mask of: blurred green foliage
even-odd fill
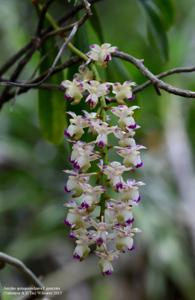
[[[65,102],[59,91],[52,92],[48,90],[44,90],[40,89],[39,92],[39,114],[40,126],[43,133],[44,138],[50,142],[56,144],[61,143],[64,135],[64,129],[66,125],[65,118]],[[54,61],[57,54],[57,49],[55,49],[55,44],[53,44],[53,40],[50,39],[44,43],[42,49],[41,47],[40,60],[41,62],[39,70],[41,74],[47,71],[52,65]],[[58,84],[64,80],[63,72],[59,72],[50,77],[48,81],[53,84]],[[53,47],[55,51],[50,52]],[[49,26],[49,24],[46,25]]]
[[[126,258],[125,269],[109,278],[93,277],[76,286],[76,292],[69,288],[61,299],[109,300],[113,299],[154,300],[195,300],[194,249],[193,233],[187,223],[183,208],[186,199],[182,198],[176,177],[172,169],[165,139],[168,130],[165,122],[170,114],[174,122],[175,114],[170,108],[173,103],[180,109],[184,132],[189,140],[189,150],[192,154],[192,163],[194,169],[195,137],[194,125],[195,115],[195,101],[162,93],[159,97],[151,87],[138,95],[135,101],[142,107],[137,116],[138,122],[142,127],[138,134],[138,140],[149,148],[144,155],[145,166],[138,176],[147,184],[142,190],[143,201],[136,209],[136,226],[142,229],[142,233],[137,237],[136,252]],[[65,177],[62,170],[70,167],[68,162],[69,150],[66,141],[56,145],[48,143],[42,136],[38,118],[38,93],[34,90],[16,98],[4,106],[0,114],[0,233],[0,250],[24,260],[38,275],[47,276],[66,265],[71,258],[72,243],[67,237],[63,224],[65,210],[63,206],[66,196],[63,192]],[[145,64],[155,73],[174,67],[193,65],[194,59],[194,20],[195,8],[193,1],[127,0],[120,2],[116,0],[106,0],[96,4],[95,19],[82,27],[75,39],[74,43],[86,52],[89,44],[105,41],[115,45],[122,50],[145,60]],[[0,33],[1,51],[0,60],[1,64],[27,41],[35,29],[36,15],[30,1],[1,0],[0,5]],[[145,79],[132,65],[113,60],[108,69],[103,75],[111,81],[120,81],[131,79],[141,84]],[[15,270],[7,268],[0,272],[0,283],[7,285],[20,285],[26,280]],[[195,83],[192,74],[179,74],[165,80],[183,88],[195,90]],[[37,53],[23,73],[22,79],[29,78],[39,62],[39,57]],[[61,16],[64,11],[64,1],[57,0],[51,11],[56,16]],[[40,92],[41,98],[48,97],[47,101],[52,101],[54,94]],[[70,68],[63,76],[70,79],[76,68]],[[61,106],[63,95],[59,93],[55,95]],[[80,277],[81,282],[85,267],[85,262],[83,262]],[[66,109],[80,111],[83,107],[71,107]],[[62,59],[66,59],[70,54],[66,53]],[[59,118],[55,117],[59,126]]]

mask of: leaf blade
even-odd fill
[[[51,91],[39,89],[38,109],[39,121],[42,134],[45,139],[50,142],[55,144],[59,144],[62,140],[64,134],[65,120],[65,102],[62,95],[61,91]],[[40,73],[44,72],[50,68],[56,55],[56,50],[52,53],[47,52],[53,47],[52,40],[48,40],[41,49],[41,57],[47,56],[43,62],[40,66]],[[63,73],[61,72],[50,77],[48,80],[49,83],[58,84],[62,82],[63,78]]]
[[[139,2],[143,8],[146,14],[148,22],[148,35],[150,42],[159,52],[164,61],[168,60],[169,56],[169,48],[168,41],[165,24],[163,22],[159,14],[159,10],[158,8],[153,1],[147,0],[139,0]]]
[[[100,20],[98,13],[94,5],[91,9],[92,13],[92,17],[89,20],[90,23],[100,42],[101,43],[105,42],[104,41],[104,36]]]

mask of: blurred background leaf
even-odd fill
[[[96,8],[95,6],[92,6],[91,12],[92,10],[92,15],[93,17],[89,19],[89,21],[92,27],[96,33],[100,43],[104,43],[103,29],[102,28],[101,21]]]
[[[162,2],[164,1],[158,0],[153,1],[151,0],[139,0],[139,2],[144,9],[146,13],[148,21],[148,38],[151,45],[155,47],[159,52],[162,58],[162,59],[167,60],[169,56],[169,51],[168,40],[166,30],[172,25],[173,19],[173,11],[172,6],[169,0]]]
[[[61,94],[61,92],[57,91],[48,90],[40,89],[39,92],[39,115],[40,125],[42,132],[43,136],[50,142],[56,144],[61,142],[64,134],[65,122],[65,102]],[[43,61],[40,65],[40,74],[44,73],[46,70],[50,69],[52,65],[57,54],[57,50],[50,52],[55,46],[53,39],[48,39],[41,48],[40,55],[40,60],[43,59]],[[60,84],[63,80],[63,71],[57,73],[49,78],[48,82],[54,84]]]

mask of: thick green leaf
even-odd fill
[[[98,13],[95,7],[93,6],[91,10],[92,10],[92,14],[93,14],[91,18],[89,20],[92,27],[98,38],[101,44],[102,42],[103,44],[104,40],[103,32],[102,28]]]
[[[164,23],[159,13],[159,9],[152,0],[139,0],[140,3],[144,9],[147,15],[148,21],[148,37],[151,44],[157,49],[158,49],[161,56],[164,60],[168,60],[168,40],[166,32],[166,28]]]
[[[41,130],[43,135],[45,139],[52,143],[57,144],[62,141],[65,124],[65,102],[62,93],[58,91],[39,90],[39,105],[38,103],[39,110],[39,117]],[[41,58],[48,54],[46,58],[40,66],[40,73],[42,73],[46,70],[51,66],[56,55],[56,51],[50,51],[53,47],[54,40],[48,40],[41,49]],[[63,73],[58,73],[48,78],[48,82],[55,84],[60,84],[63,79]]]

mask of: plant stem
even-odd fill
[[[74,53],[78,56],[86,61],[88,60],[88,57],[81,51],[77,48],[70,42],[68,44],[68,48]]]

